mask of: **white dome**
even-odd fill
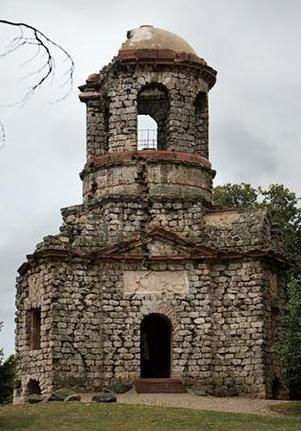
[[[158,28],[154,27],[150,25],[144,25],[138,28],[128,31],[127,35],[127,39],[122,45],[120,51],[133,50],[147,49],[166,50],[171,50],[177,53],[185,53],[190,54],[197,55],[193,48],[182,38],[171,32]]]

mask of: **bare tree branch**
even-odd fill
[[[56,71],[55,62],[56,51],[63,56],[62,63],[66,69],[63,73],[63,77],[68,76],[59,87],[59,90],[66,88],[65,92],[52,103],[57,102],[66,98],[70,93],[73,87],[74,69],[74,62],[71,56],[62,46],[51,39],[35,27],[23,22],[14,22],[0,19],[0,25],[10,26],[19,30],[19,34],[12,39],[0,52],[0,61],[25,47],[36,46],[37,50],[31,58],[24,62],[21,66],[27,65],[37,58],[44,59],[42,65],[36,70],[25,75],[23,79],[36,76],[36,81],[32,83],[23,96],[17,101],[5,107],[12,106],[23,105],[33,96],[35,92],[47,82],[52,83],[54,79]],[[5,145],[5,130],[3,125],[0,121],[0,150]]]

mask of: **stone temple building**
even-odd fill
[[[80,88],[80,99],[87,106],[87,160],[80,175],[83,183],[83,204],[62,209],[63,223],[59,234],[45,237],[20,268],[17,280],[16,350],[18,363],[15,399],[24,400],[27,395],[38,392],[47,397],[55,390],[68,387],[78,391],[97,391],[113,382],[132,382],[140,390],[178,390],[192,386],[214,391],[233,390],[242,396],[261,397],[280,397],[286,394],[286,384],[273,347],[277,338],[280,312],[284,302],[285,266],[278,233],[266,209],[234,210],[215,208],[212,202],[212,182],[215,173],[209,160],[208,131],[208,94],[216,80],[216,72],[180,37],[167,31],[147,25],[128,32],[127,39],[110,64],[88,78]],[[150,116],[156,124],[155,130],[137,130],[141,116]]]

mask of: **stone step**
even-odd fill
[[[173,378],[139,378],[134,383],[137,393],[184,393],[187,392],[181,379]]]

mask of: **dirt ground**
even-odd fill
[[[158,393],[148,394],[137,394],[135,390],[133,389],[125,394],[117,395],[117,402],[127,404],[141,404],[163,406],[188,408],[204,410],[220,411],[237,413],[254,414],[274,416],[278,416],[279,415],[268,408],[272,405],[286,402],[281,400],[252,399],[239,397],[221,398],[210,396],[199,396],[191,392],[180,394],[162,394]],[[92,394],[82,394],[82,401],[87,402],[91,401]]]

